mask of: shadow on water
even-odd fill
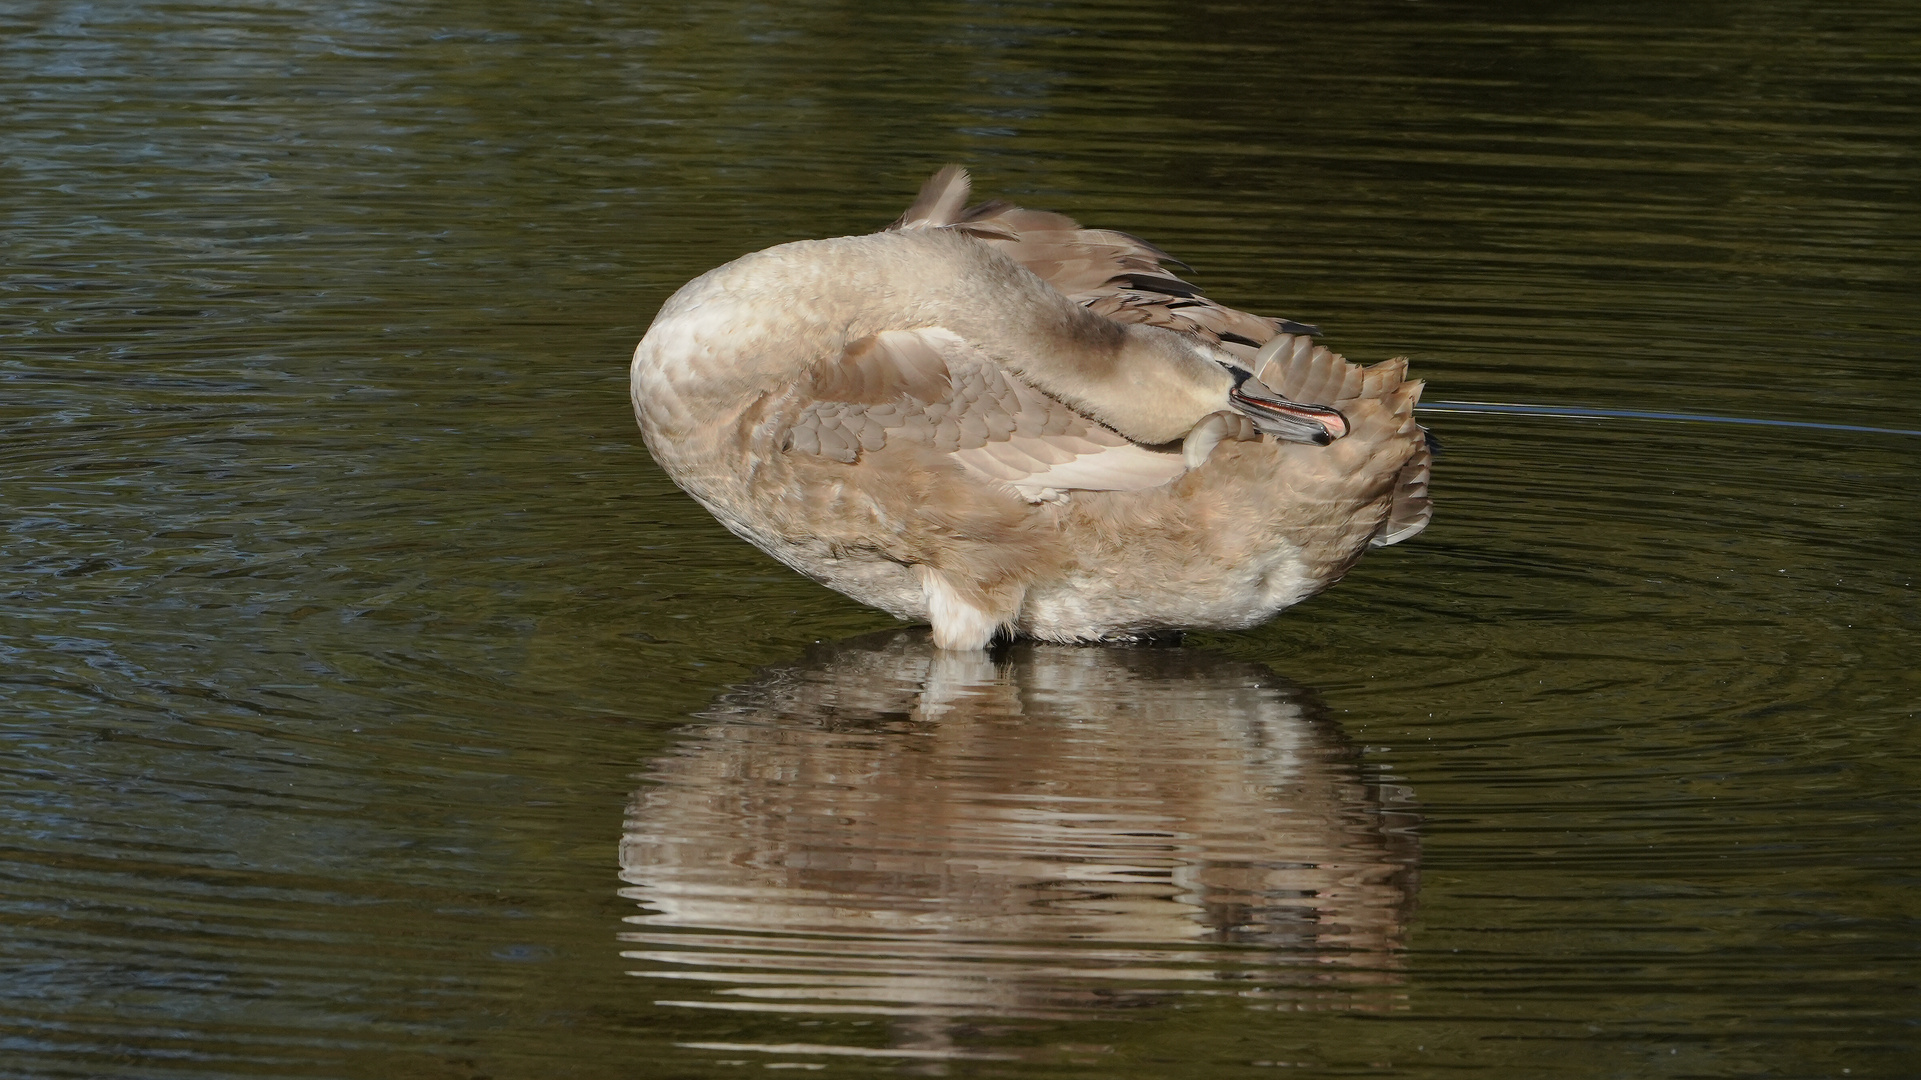
[[[1388,1008],[1399,980],[1401,938],[1415,900],[1419,859],[1409,792],[1364,771],[1358,753],[1312,694],[1255,665],[1188,648],[1015,645],[990,655],[942,653],[921,633],[906,630],[823,645],[723,696],[656,766],[633,798],[621,848],[623,895],[641,904],[623,945],[661,1004],[732,1012],[887,1017],[889,1047],[841,1049],[906,1057],[971,1057],[955,1045],[955,1028],[975,1018],[1090,1019],[1205,994],[1290,1010]],[[795,1048],[691,1043],[732,1050]]]

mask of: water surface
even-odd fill
[[[627,414],[624,361],[659,302],[684,280],[749,249],[884,225],[940,163],[968,163],[982,190],[1141,234],[1178,255],[1221,300],[1316,323],[1354,360],[1409,354],[1436,401],[1514,401],[1921,430],[1921,18],[1910,4],[1550,5],[760,4],[174,4],[16,4],[0,14],[0,537],[0,1075],[43,1077],[718,1077],[778,1067],[842,1075],[1209,1076],[1908,1076],[1921,1068],[1917,654],[1921,439],[1861,432],[1437,412],[1436,524],[1267,627],[1162,650],[1014,650],[956,669],[892,622],[806,582],[730,537],[652,467]]]

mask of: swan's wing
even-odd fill
[[[950,164],[930,178],[911,207],[889,229],[948,228],[976,235],[1033,272],[1078,303],[1117,322],[1147,324],[1196,335],[1244,359],[1279,333],[1317,333],[1316,328],[1287,320],[1261,317],[1217,303],[1162,265],[1177,260],[1148,242],[1124,232],[1085,228],[1063,214],[1026,209],[997,200],[964,209],[971,183],[965,170]]]
[[[838,356],[817,363],[799,383],[778,445],[784,452],[820,456],[851,464],[866,454],[907,446],[944,455],[976,478],[1006,485],[1030,501],[1052,500],[1071,490],[1140,490],[1166,483],[1186,470],[1182,455],[1140,447],[1010,374],[953,333],[940,327],[887,332],[860,339]]]
[[[1141,323],[1192,334],[1244,358],[1281,331],[1313,332],[1302,324],[1266,318],[1221,305],[1161,265],[1172,258],[1149,243],[1119,231],[1080,228],[1071,218],[990,204],[976,209],[984,214],[977,223],[1007,224],[1015,234],[1011,240],[984,234],[981,238],[1031,270],[1079,304],[1118,323]]]

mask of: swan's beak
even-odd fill
[[[1273,391],[1251,376],[1244,379],[1230,391],[1230,400],[1237,409],[1249,416],[1257,429],[1280,440],[1325,445],[1348,434],[1348,424],[1344,416],[1332,407],[1292,402]]]

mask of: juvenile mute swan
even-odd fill
[[[952,165],[933,176],[904,216],[880,233],[783,244],[733,261],[686,284],[665,303],[634,353],[632,399],[648,449],[670,477],[736,534],[816,581],[904,619],[929,621],[942,649],[982,649],[1000,631],[1060,642],[1132,637],[1161,629],[1251,627],[1336,582],[1367,548],[1411,538],[1428,523],[1429,446],[1412,413],[1421,389],[1400,358],[1361,369],[1311,341],[1312,328],[1219,306],[1162,267],[1171,257],[1137,238],[997,201],[966,209],[968,173]]]

